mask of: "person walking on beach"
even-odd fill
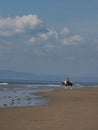
[[[68,85],[70,82],[69,78],[68,77],[66,82],[67,82]]]

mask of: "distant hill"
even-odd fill
[[[72,81],[76,81],[77,83],[77,81],[82,82],[98,82],[98,77],[94,77],[90,76],[92,77],[80,76],[74,76],[62,75],[58,75],[48,74],[46,75],[42,74],[44,75],[38,74],[36,74],[24,72],[19,72],[7,70],[0,70],[0,80],[29,80],[36,81],[34,80],[41,81],[60,81],[65,80],[68,76]]]
[[[33,75],[29,73],[19,72],[6,70],[0,70],[0,79],[30,79],[28,78],[32,79],[33,77]]]
[[[10,80],[40,80],[38,81],[44,80],[42,81],[49,80],[54,81],[54,80],[58,81],[56,80],[62,80],[62,76],[54,75],[47,75],[35,74],[24,72],[20,72],[5,70],[0,70],[0,80],[5,80],[3,79]]]

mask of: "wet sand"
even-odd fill
[[[51,92],[40,93],[37,95],[41,95],[47,98],[49,98],[50,101],[48,105],[39,106],[31,107],[10,108],[0,108],[0,130],[98,130],[98,88],[80,88],[78,89],[66,89],[68,90],[63,89],[59,89],[55,91]]]

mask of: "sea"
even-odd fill
[[[42,92],[50,92],[55,90],[59,88],[63,88],[66,87],[62,85],[61,82],[62,81],[21,81],[13,80],[15,81],[10,81],[4,80],[6,81],[0,81],[0,108],[5,107],[26,107],[30,106],[28,107],[43,105],[47,105],[50,101],[50,99],[49,98],[45,98],[41,96],[35,93]],[[90,87],[98,87],[98,82],[75,82],[72,88],[75,89],[73,88]]]

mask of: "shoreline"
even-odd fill
[[[98,128],[98,88],[92,87],[85,87],[87,88],[71,89],[66,89],[68,90],[61,88],[62,89],[57,89],[51,92],[44,92],[36,93],[36,95],[39,95],[49,99],[50,100],[48,104],[44,105],[29,107],[25,107],[5,108],[0,108],[0,129],[3,130],[48,130],[93,130],[91,129],[97,130]]]

